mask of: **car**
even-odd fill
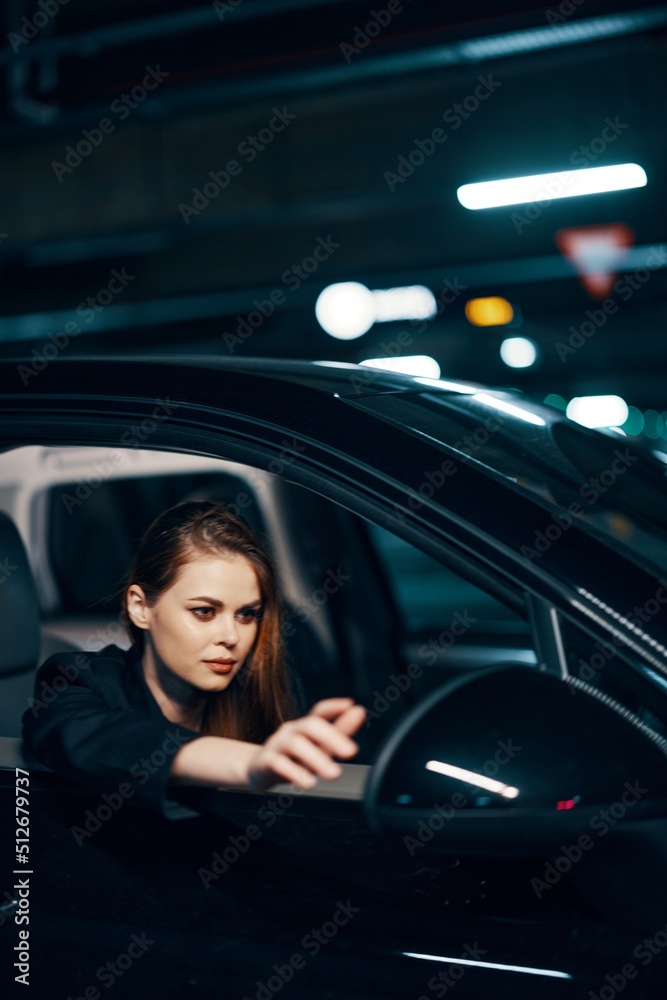
[[[32,984],[37,996],[97,997],[118,983],[121,996],[275,997],[442,997],[452,988],[469,997],[612,996],[634,982],[635,996],[662,997],[667,959],[667,617],[667,520],[665,459],[620,432],[590,430],[512,391],[332,362],[198,356],[68,356],[65,352],[32,374],[28,357],[0,360],[0,512],[3,642],[0,675],[0,795],[6,859],[0,921],[7,979]],[[35,669],[50,652],[129,644],[118,617],[121,578],[143,529],[167,505],[192,499],[221,498],[248,519],[274,555],[286,609],[286,641],[307,704],[331,695],[350,695],[368,708],[358,754],[340,778],[305,791],[282,783],[265,792],[177,786],[167,818],[132,806],[120,795],[99,797],[31,759],[21,742],[20,719],[33,695]]]

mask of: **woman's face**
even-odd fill
[[[134,584],[128,591],[128,609],[135,624],[148,629],[150,636],[145,655],[155,656],[157,663],[150,665],[164,668],[202,692],[217,692],[226,689],[233,678],[241,669],[256,640],[261,609],[261,594],[258,579],[252,564],[243,556],[229,554],[228,556],[202,555],[183,565],[175,581],[158,599],[151,608],[147,605],[141,588]]]

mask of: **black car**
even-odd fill
[[[3,992],[30,983],[35,997],[97,998],[114,986],[121,997],[376,998],[495,997],[664,997],[667,963],[667,496],[664,461],[621,433],[588,430],[518,394],[336,363],[202,357],[68,357],[63,353],[26,379],[30,358],[0,361],[0,535],[2,640],[0,675]],[[349,694],[369,709],[357,756],[338,781],[322,781],[310,792],[282,784],[264,793],[175,786],[169,819],[109,796],[105,801],[24,756],[19,730],[38,664],[52,651],[90,649],[121,642],[117,588],[138,537],[158,512],[181,499],[210,497],[236,505],[269,546],[276,560],[293,633],[291,654],[308,704],[328,695]]]

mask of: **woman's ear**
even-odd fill
[[[133,624],[139,628],[144,629],[149,629],[150,625],[150,610],[143,590],[138,584],[133,584],[128,587],[126,597],[127,613]]]

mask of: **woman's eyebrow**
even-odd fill
[[[186,599],[192,601],[205,601],[217,607],[223,607],[223,602],[213,598],[205,596],[199,596]],[[243,605],[243,607],[253,607],[261,605],[261,598]]]

